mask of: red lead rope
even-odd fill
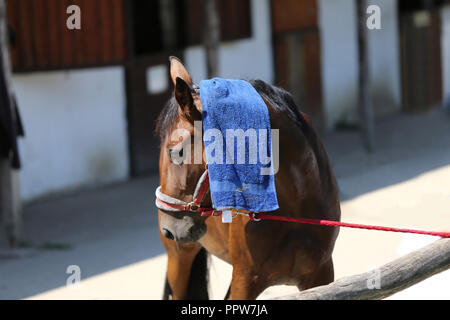
[[[252,221],[267,220],[273,220],[290,222],[337,227],[343,227],[394,232],[409,233],[437,236],[445,238],[450,238],[450,232],[438,232],[388,227],[364,225],[327,220],[297,218],[252,212],[242,213],[249,216]],[[223,212],[210,208],[201,206],[202,201],[206,194],[209,187],[208,171],[206,168],[204,180],[198,182],[202,184],[200,185],[198,193],[191,203],[182,202],[174,203],[174,201],[170,201],[171,197],[164,195],[166,199],[164,200],[158,198],[158,193],[159,187],[157,190],[157,196],[156,203],[159,208],[170,208],[182,212],[196,212],[201,214],[201,216],[220,216]]]
[[[412,229],[398,228],[357,224],[341,222],[337,221],[314,219],[294,218],[292,217],[280,216],[262,213],[255,213],[251,212],[247,214],[252,221],[266,220],[270,220],[292,222],[315,225],[329,226],[336,227],[344,227],[362,229],[394,232],[407,233],[419,234],[435,236],[446,238],[450,238],[450,232],[439,232],[418,230]],[[209,209],[202,212],[202,216],[207,216],[214,215],[216,216],[221,215],[221,212]]]
[[[274,220],[292,222],[302,223],[307,224],[328,226],[337,227],[343,227],[363,229],[395,232],[408,233],[420,234],[450,238],[450,232],[439,232],[408,229],[387,227],[348,223],[336,221],[314,219],[292,218],[293,217],[278,216],[262,213],[250,213],[249,215],[250,219],[254,221],[258,219],[265,220]]]

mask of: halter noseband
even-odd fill
[[[155,203],[158,208],[164,211],[173,212],[194,212],[201,213],[202,216],[208,216],[213,215],[217,212],[213,208],[207,207],[202,207],[201,204],[209,189],[208,169],[206,169],[200,178],[195,189],[192,202],[186,202],[172,197],[165,194],[161,192],[161,185],[157,188],[155,193],[156,197]]]

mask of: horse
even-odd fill
[[[183,63],[177,57],[170,57],[170,76],[174,86],[174,93],[162,110],[156,122],[156,131],[161,140],[159,163],[160,185],[157,192],[160,196],[172,201],[177,210],[166,210],[161,206],[157,207],[160,238],[167,252],[168,261],[163,299],[208,299],[208,258],[211,254],[232,265],[232,279],[225,299],[250,300],[255,299],[268,287],[281,284],[298,286],[299,291],[334,282],[334,271],[332,253],[339,232],[339,228],[275,221],[256,221],[249,216],[239,215],[233,218],[232,223],[222,223],[221,219],[213,215],[205,216],[198,213],[198,204],[192,209],[192,202],[207,167],[203,143],[201,163],[183,160],[179,162],[180,157],[194,157],[194,153],[183,155],[179,145],[203,133],[193,124],[202,120],[202,105],[198,89]],[[280,88],[268,84],[261,80],[248,81],[262,98],[269,112],[271,127],[279,129],[279,168],[275,176],[279,209],[272,213],[290,217],[340,221],[340,205],[337,186],[325,148],[307,115],[299,111],[291,94]],[[207,190],[200,201],[202,207],[212,207],[210,194]],[[188,134],[175,134],[182,131]]]

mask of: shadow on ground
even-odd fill
[[[12,251],[6,249],[4,242],[0,253],[0,299],[20,299],[55,288],[64,286],[69,275],[66,271],[69,265],[78,265],[81,270],[81,278],[83,279],[144,260],[164,252],[157,229],[157,216],[154,204],[154,191],[159,182],[157,177],[151,177],[93,190],[79,192],[75,194],[40,201],[27,205],[24,210],[24,242],[20,249]]]

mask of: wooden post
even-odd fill
[[[20,241],[22,229],[22,211],[19,188],[19,180],[18,171],[12,168],[9,159],[0,159],[0,225],[1,227],[0,234],[4,233],[4,235],[8,240],[10,247],[16,247]]]
[[[218,13],[216,0],[203,0],[203,10],[204,32],[204,45],[206,53],[207,78],[211,78],[215,77],[219,75],[219,57],[220,35],[220,19]]]
[[[321,286],[304,291],[297,294],[277,298],[283,300],[355,300],[382,299],[407,288],[436,274],[444,271],[450,269],[450,238],[443,238],[421,249],[404,256],[384,265],[379,268],[366,273],[342,278],[328,285]]]
[[[20,199],[18,171],[11,168],[11,162],[9,158],[0,158],[0,223],[1,227],[0,232],[5,233],[11,247],[17,246],[20,238],[22,227],[22,209]],[[9,93],[10,105],[12,107],[11,67],[10,63],[8,47],[7,13],[5,0],[0,0],[0,45],[1,55],[4,73],[6,88]],[[15,117],[15,112],[10,113]]]
[[[374,145],[374,119],[371,98],[369,66],[368,51],[368,42],[367,35],[368,29],[366,24],[367,18],[366,10],[367,10],[367,0],[356,0],[358,28],[358,45],[359,67],[359,83],[358,106],[360,115],[362,132],[365,146],[368,151],[373,151]]]

